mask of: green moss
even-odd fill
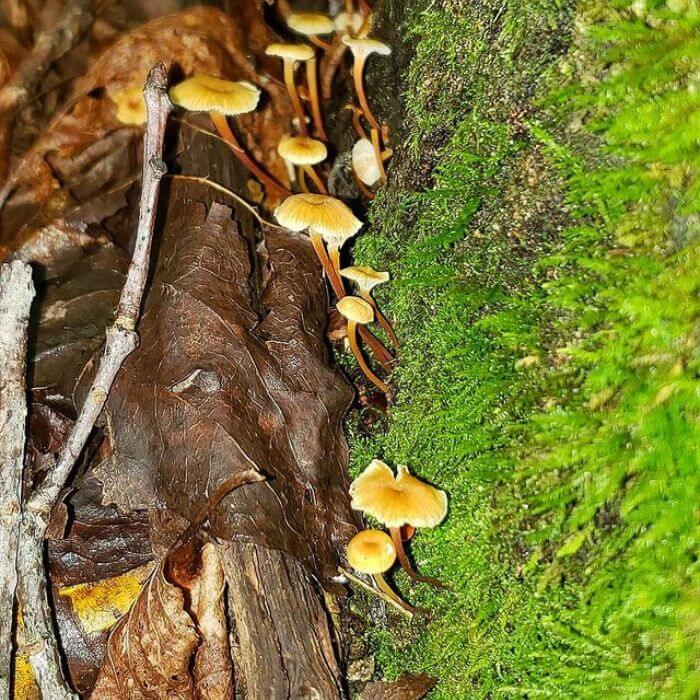
[[[383,434],[367,435],[352,425],[354,469],[376,456],[404,464],[450,492],[450,516],[442,527],[418,535],[412,548],[420,568],[449,582],[453,592],[439,594],[396,577],[405,597],[431,610],[431,623],[411,632],[373,631],[384,672],[427,671],[442,679],[433,697],[692,697],[699,687],[697,527],[692,510],[699,500],[697,341],[698,297],[698,157],[700,93],[691,86],[700,55],[698,7],[687,1],[635,3],[588,2],[579,6],[535,0],[470,3],[421,0],[406,14],[404,32],[416,45],[406,91],[405,143],[394,161],[395,182],[372,204],[370,232],[357,244],[356,259],[391,270],[393,281],[382,300],[404,344],[395,379],[400,393]],[[430,186],[415,191],[416,174],[433,168]]]

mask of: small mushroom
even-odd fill
[[[334,240],[338,236],[353,236],[363,224],[342,201],[327,195],[311,193],[302,193],[290,196],[281,203],[275,211],[275,216],[281,225],[294,231],[308,231],[311,242],[320,260],[337,296],[341,297],[345,295],[344,287],[337,270],[327,252],[323,243],[324,239]]]
[[[273,43],[268,46],[265,51],[267,55],[279,57],[283,59],[284,79],[290,98],[292,105],[297,117],[299,130],[302,135],[307,136],[308,132],[306,124],[306,116],[297,91],[294,77],[296,62],[303,61],[315,60],[315,55],[313,50],[310,46],[303,44],[289,44]]]
[[[246,81],[234,82],[211,76],[195,76],[176,85],[169,92],[173,103],[191,111],[200,111],[209,112],[211,120],[217,132],[228,145],[239,160],[262,182],[279,196],[284,197],[290,193],[283,186],[261,168],[242,148],[227,121],[227,117],[250,112],[255,109],[259,101],[260,91],[256,86]]]
[[[358,11],[343,11],[334,16],[334,23],[335,31],[341,34],[348,34],[354,37],[358,36],[358,34],[363,28],[367,21],[366,15]]]
[[[404,549],[401,534],[402,525],[431,528],[437,526],[447,515],[447,496],[445,492],[435,488],[411,475],[407,467],[400,465],[396,477],[388,465],[375,458],[363,473],[353,481],[350,487],[351,507],[370,515],[389,528],[400,564],[411,578],[442,588],[447,587],[435,578],[418,575],[410,564]]]
[[[323,142],[304,136],[282,138],[277,149],[280,156],[294,165],[298,166],[302,174],[308,175],[321,193],[327,194],[327,188],[313,167],[327,158],[327,148]]]
[[[371,293],[374,288],[378,285],[387,282],[390,277],[388,272],[379,272],[368,266],[350,266],[340,270],[340,275],[354,282],[357,286],[359,290],[359,295],[366,301],[371,304],[374,310],[378,321],[389,337],[394,347],[397,349],[399,344],[397,336],[388,320],[380,310]]]
[[[335,26],[333,20],[325,14],[317,13],[293,13],[287,19],[287,25],[292,31],[305,36],[313,43],[324,50],[328,49],[329,45],[325,42],[319,39],[319,35],[327,35],[335,32]]]
[[[372,186],[381,179],[381,171],[373,144],[368,138],[362,138],[354,144],[352,151],[352,163],[353,171],[361,182],[368,186]]]
[[[364,68],[367,58],[374,53],[385,56],[391,54],[391,48],[387,45],[379,41],[367,38],[361,39],[344,36],[342,39],[343,43],[349,47],[352,52],[354,57],[353,72],[353,78],[357,96],[365,117],[373,128],[379,131],[380,127],[369,106],[364,88],[363,76]]]
[[[367,302],[359,297],[351,296],[345,296],[337,302],[336,308],[347,320],[347,339],[351,350],[365,376],[376,386],[385,393],[389,392],[389,386],[376,376],[367,363],[363,355],[357,339],[357,326],[371,323],[374,319],[374,311],[372,306]]]
[[[380,139],[381,127],[371,111],[364,88],[363,74],[366,61],[371,54],[387,55],[391,54],[391,48],[382,42],[367,38],[352,38],[345,35],[342,40],[350,49],[354,55],[353,72],[353,77],[355,89],[363,114],[371,126],[370,133],[372,142],[375,152],[377,164],[380,170],[380,179],[384,182],[386,178],[381,150],[381,143]]]
[[[142,125],[146,122],[147,112],[145,103],[141,86],[134,86],[117,92],[109,96],[116,105],[116,118],[121,124],[136,126]]]
[[[412,615],[417,610],[406,603],[398,595],[389,585],[383,575],[387,571],[392,567],[396,559],[397,553],[391,538],[384,531],[373,529],[368,529],[359,532],[348,543],[346,554],[349,565],[354,569],[360,572],[371,576],[381,591],[399,606]]]

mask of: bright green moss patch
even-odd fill
[[[700,25],[697,7],[690,2],[585,3],[576,8],[552,2],[424,2],[407,11],[404,33],[417,42],[406,91],[405,144],[394,161],[395,181],[371,206],[371,228],[356,247],[357,260],[391,270],[393,281],[381,300],[403,341],[400,367],[394,378],[400,392],[384,432],[368,436],[353,425],[353,463],[359,469],[375,456],[403,464],[450,492],[450,517],[438,530],[419,534],[412,548],[419,568],[450,583],[453,593],[437,593],[396,576],[406,598],[432,611],[431,623],[395,633],[381,629],[373,633],[384,672],[428,671],[441,679],[434,698],[523,697],[691,697],[700,689],[697,668],[700,646],[697,505],[700,501],[697,358],[698,284],[698,148],[700,133],[698,74]],[[426,169],[434,171],[430,185],[418,192],[412,183],[425,180]]]

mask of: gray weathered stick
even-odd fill
[[[172,106],[167,93],[167,76],[164,65],[154,66],[149,75],[144,92],[148,115],[144,144],[143,173],[139,220],[134,251],[120,299],[114,324],[106,332],[106,343],[95,377],[71,433],[54,469],[25,505],[22,519],[18,569],[27,651],[43,700],[64,700],[75,697],[63,675],[49,602],[43,559],[44,539],[50,514],[77,461],[102,410],[117,373],[126,358],[139,343],[135,329],[146,284],[160,182],[166,171],[162,158],[166,122]]]
[[[15,563],[17,555],[20,518],[22,474],[25,438],[26,401],[25,392],[25,373],[29,312],[34,293],[31,267],[17,260],[0,268],[0,551],[2,558],[0,565],[0,700],[10,698],[10,685],[14,599],[17,580]]]

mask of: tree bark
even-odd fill
[[[8,698],[10,690],[14,599],[17,582],[16,561],[20,518],[23,458],[24,454],[26,406],[25,389],[25,374],[29,312],[34,293],[31,267],[21,262],[3,265],[0,274],[0,534],[0,552],[3,560],[0,566],[0,698]]]
[[[234,662],[247,700],[316,698],[330,700],[346,697],[328,616],[321,602],[319,594],[304,567],[289,554],[249,544],[231,543],[224,550],[224,566],[228,582],[228,602],[234,628]]]

